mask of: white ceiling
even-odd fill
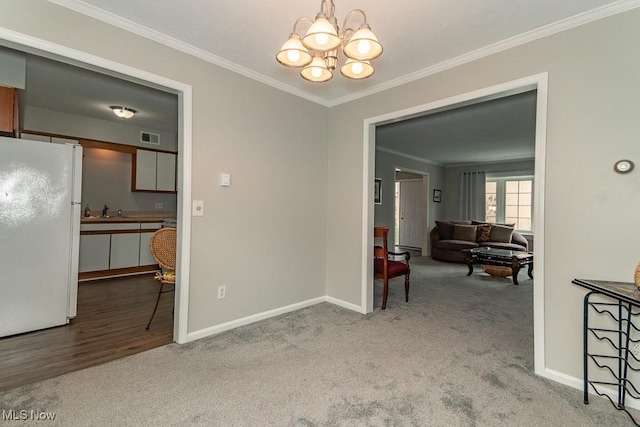
[[[132,108],[137,111],[133,119],[128,120],[123,123],[153,131],[161,130],[176,133],[178,125],[178,100],[176,95],[115,77],[31,54],[26,54],[26,68],[25,91],[19,91],[21,107],[29,106],[114,122],[124,122],[111,111],[110,106],[123,106]]]
[[[336,73],[330,82],[315,85],[300,78],[297,70],[286,68],[276,62],[275,55],[292,30],[296,18],[303,16],[315,17],[322,3],[317,0],[268,1],[174,0],[48,0],[168,45],[254,79],[326,106],[332,106],[407,82],[518,44],[635,7],[639,1],[629,0],[413,0],[384,1],[380,0],[334,0],[339,26],[349,10],[363,8],[372,29],[384,46],[384,54],[373,62],[377,73],[365,81],[349,80]],[[523,94],[491,102],[449,111],[379,128],[377,134],[378,147],[446,165],[478,161],[533,158],[534,94]],[[23,95],[27,104],[107,120],[119,120],[106,107],[120,104],[138,109],[135,125],[152,129],[177,130],[177,96],[76,67],[29,56],[27,66],[27,91]],[[360,22],[357,16],[348,26],[357,26]],[[477,152],[485,153],[484,158],[478,158]]]
[[[633,7],[628,0],[356,0],[334,0],[336,15],[341,28],[348,12],[356,7],[365,11],[370,26],[385,48],[382,56],[373,62],[377,72],[371,78],[361,81],[349,80],[336,73],[331,81],[322,84],[308,82],[299,77],[298,70],[284,67],[276,62],[275,55],[291,32],[296,19],[301,16],[316,17],[322,1],[314,0],[272,1],[254,0],[232,1],[224,0],[49,0],[59,4],[199,56],[210,61],[328,106],[371,93],[467,60]],[[348,27],[357,27],[362,21],[357,14],[348,23]],[[304,23],[299,30],[303,33],[307,28]]]
[[[385,151],[403,154],[440,165],[448,166],[473,163],[482,163],[529,159],[533,159],[535,154],[536,91],[523,93],[398,122],[382,126],[376,127],[376,147]]]

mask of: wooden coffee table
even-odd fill
[[[512,272],[513,285],[519,285],[517,276],[521,268],[528,266],[528,276],[533,279],[532,271],[533,271],[533,252],[505,250],[507,249],[498,249],[486,247],[479,247],[471,249],[463,249],[462,251],[465,255],[465,262],[469,268],[468,276],[473,274],[473,264],[482,264],[507,267],[511,267]]]

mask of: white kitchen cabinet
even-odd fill
[[[159,191],[176,191],[176,154],[159,152],[158,151],[157,156],[156,185],[156,189]]]
[[[64,143],[73,143],[77,144],[80,142],[76,139],[60,137],[45,135],[22,132],[19,139],[25,139],[43,142]]]
[[[80,280],[84,280],[126,274],[132,274],[155,271],[158,266],[150,251],[149,242],[154,232],[162,227],[162,222],[130,222],[126,220],[122,221],[92,223],[91,221],[82,223],[80,227],[81,234],[80,241],[80,273],[88,273],[80,276]]]
[[[84,272],[104,270],[109,269],[110,247],[110,234],[88,234],[80,236],[79,270],[80,273]]]
[[[132,267],[138,266],[139,260],[139,251],[140,233],[127,233],[111,234],[111,244],[109,268],[112,269]]]
[[[157,169],[156,165],[157,157],[156,152],[145,150],[136,150],[136,165],[135,188],[137,190],[147,190],[156,191],[156,179]]]
[[[139,266],[154,265],[158,265],[151,253],[149,243],[153,232],[142,232],[140,235],[139,260]]]
[[[135,179],[135,185],[134,190],[141,191],[176,191],[175,183],[176,175],[176,154],[172,153],[157,152],[148,150],[136,149]]]
[[[35,141],[46,142],[51,142],[51,137],[47,135],[33,134],[22,132],[20,135],[20,139],[26,139]]]

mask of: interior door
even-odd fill
[[[413,180],[409,181],[400,181],[399,186],[399,205],[400,209],[399,216],[399,245],[414,248],[422,248],[422,213],[423,187],[422,180]]]

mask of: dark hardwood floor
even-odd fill
[[[173,292],[163,293],[157,312],[149,331],[145,328],[153,310],[160,284],[151,274],[124,278],[108,279],[80,283],[78,291],[78,305],[77,316],[67,325],[8,337],[0,338],[0,390],[6,390],[93,366],[171,343],[173,339]]]

